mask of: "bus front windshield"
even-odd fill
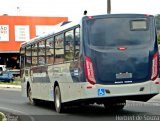
[[[121,46],[121,45],[125,46],[144,45],[145,43],[148,44],[151,42],[150,33],[151,35],[150,30],[149,19],[145,18],[136,19],[134,18],[107,18],[103,19],[91,19],[87,21],[87,29],[89,37],[89,44],[95,46],[108,46],[112,47],[113,46]]]

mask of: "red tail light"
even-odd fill
[[[152,69],[151,80],[155,81],[154,80],[158,77],[158,52],[154,54],[152,61]]]
[[[147,17],[151,16],[149,15],[151,14],[146,14]]]
[[[86,77],[89,83],[94,84],[96,83],[95,76],[94,75],[93,64],[90,58],[89,57],[85,57],[85,67],[86,73]]]
[[[88,17],[88,21],[89,20],[93,19],[93,16],[86,16]]]

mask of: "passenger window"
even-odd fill
[[[20,67],[23,68],[25,67],[25,48],[21,48],[20,55],[21,55],[20,58],[21,56],[20,61],[21,59],[20,63]]]
[[[68,61],[73,60],[74,54],[74,31],[72,30],[65,33],[65,61]]]
[[[56,36],[55,37],[55,61],[53,62],[58,63],[63,63],[64,61],[64,39],[63,34],[61,34]]]
[[[76,28],[75,31],[75,59],[78,59],[79,55],[80,47],[80,28]]]
[[[29,47],[26,47],[26,60],[25,64],[28,68],[29,67],[31,66],[31,46],[27,46]]]
[[[38,53],[38,64],[41,65],[45,64],[46,60],[45,62],[45,40],[43,40],[39,42]]]
[[[48,38],[46,41],[46,60],[47,64],[53,64],[54,60],[54,45],[53,38]]]
[[[35,45],[32,45],[32,63],[33,67],[35,65],[37,65],[37,53],[38,55],[37,50],[37,44],[33,44]]]

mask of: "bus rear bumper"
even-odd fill
[[[112,85],[105,85],[97,84],[88,86],[86,86],[91,88],[85,88],[86,95],[89,97],[91,96],[92,98],[92,96],[97,97],[120,97],[118,96],[122,97],[124,96],[131,97],[135,95],[142,95],[140,96],[145,95],[151,95],[158,94],[160,91],[160,86],[159,79],[158,79],[154,81],[147,81],[142,83],[128,84]]]
[[[64,102],[80,100],[88,100],[104,102],[102,101],[122,100],[126,100],[143,101],[147,101],[153,97],[154,96],[158,94],[159,94],[160,86],[160,82],[159,84],[155,82],[159,82],[159,79],[158,79],[154,81],[150,80],[142,83],[128,84],[110,85],[106,85],[98,84],[92,85],[88,83],[82,83],[78,85],[80,86],[75,86],[74,91],[75,93],[71,95],[69,100],[63,101]]]
[[[145,82],[141,83],[120,84],[114,85],[109,85],[95,84],[93,85],[88,82],[73,83],[71,84],[70,82],[70,85],[67,91],[64,91],[62,87],[63,87],[67,88],[66,84],[60,84],[61,92],[63,96],[62,97],[62,103],[72,102],[80,100],[85,101],[97,102],[101,103],[104,101],[110,101],[115,100],[119,101],[124,100],[143,101],[147,101],[160,92],[160,83],[159,79],[154,80],[156,81],[149,80]]]

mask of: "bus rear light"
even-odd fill
[[[149,15],[151,14],[146,14],[147,17],[151,16]]]
[[[92,86],[87,86],[87,89],[92,89]]]
[[[152,67],[151,80],[155,81],[154,80],[158,77],[158,52],[154,54],[152,61]]]
[[[89,83],[94,85],[96,82],[94,74],[93,64],[90,58],[89,57],[85,57],[85,65],[86,77]]]
[[[155,84],[160,84],[160,82],[155,82]]]
[[[93,19],[93,16],[86,16],[88,17],[88,21],[89,20]]]
[[[118,47],[117,49],[120,51],[124,51],[128,49],[125,47]]]

